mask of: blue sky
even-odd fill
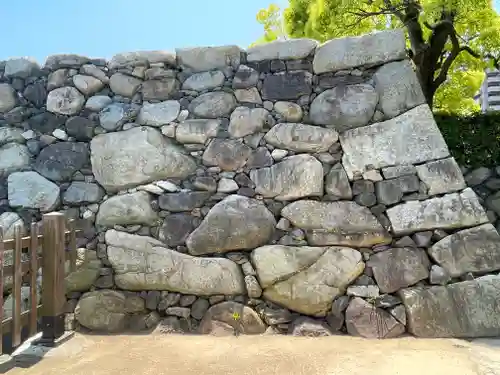
[[[235,44],[246,47],[262,35],[262,26],[257,23],[255,18],[259,9],[266,7],[272,2],[276,3],[287,4],[287,0],[114,0],[0,0],[2,4],[0,8],[0,33],[2,40],[0,51],[0,60],[11,57],[30,56],[42,64],[48,55],[59,53],[76,53],[91,57],[100,57],[109,58],[117,52],[154,49],[173,50],[178,47]]]
[[[235,44],[246,47],[262,35],[262,27],[256,22],[255,17],[259,9],[266,7],[272,2],[285,6],[288,0],[82,0],[0,0],[2,3],[0,25],[0,33],[3,37],[0,52],[0,60],[11,57],[30,56],[43,63],[48,55],[59,53],[74,53],[92,57],[100,57],[109,58],[117,52],[154,49],[173,50],[178,47]],[[500,0],[495,0],[496,9],[500,9]]]

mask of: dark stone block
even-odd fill
[[[294,72],[285,72],[266,76],[263,82],[262,97],[265,100],[295,100],[304,95],[310,95],[312,91],[312,76],[309,72],[301,71],[296,71]]]
[[[47,112],[39,114],[32,117],[27,121],[29,125],[32,130],[37,131],[44,134],[50,134],[56,129],[64,125],[66,121],[66,116],[57,115]]]
[[[159,197],[159,205],[161,209],[166,210],[172,212],[177,212],[190,211],[196,208],[202,207],[205,202],[209,199],[211,194],[210,192],[195,191],[193,192],[185,192],[165,194]]]
[[[79,116],[75,116],[68,119],[66,123],[66,131],[68,135],[74,138],[79,141],[88,141],[92,139],[94,131],[96,124],[92,121],[84,117]]]
[[[49,145],[42,150],[36,160],[34,167],[37,172],[49,179],[55,181],[69,181],[74,173],[90,163],[89,152],[87,144],[83,143],[64,142],[60,142]]]
[[[36,82],[27,86],[23,93],[24,97],[36,107],[40,108],[45,105],[45,102],[47,97],[47,93],[46,89],[45,82],[41,81]]]

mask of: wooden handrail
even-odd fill
[[[12,250],[16,249],[15,248],[15,239],[8,239],[10,240],[5,240],[3,241],[4,245],[4,247],[3,251]],[[22,243],[21,247],[24,248],[29,248],[29,247],[31,243],[31,236],[26,236],[21,239]],[[67,239],[69,240],[68,236],[69,237],[71,233],[71,231],[66,231],[65,234]],[[39,234],[37,237],[39,241],[43,239],[43,235]],[[75,234],[79,234],[83,231],[81,230],[75,230]]]

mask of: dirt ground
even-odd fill
[[[500,374],[500,348],[476,345],[459,340],[401,338],[390,340],[369,340],[344,336],[317,338],[299,338],[287,336],[250,336],[228,337],[159,335],[139,336],[85,336],[78,334],[58,348],[51,350],[38,364],[26,369],[16,368],[9,371],[8,375],[105,375],[141,374],[196,375],[365,375],[495,375]]]

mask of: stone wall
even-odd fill
[[[0,139],[0,222],[9,237],[15,225],[38,220],[43,212],[62,209],[85,229],[80,245],[78,271],[67,276],[68,314],[81,329],[113,332],[154,329],[164,332],[235,333],[291,333],[295,335],[328,335],[341,332],[368,337],[395,337],[407,331],[418,336],[487,336],[500,334],[500,319],[495,306],[500,295],[500,279],[486,274],[500,270],[499,235],[492,223],[500,212],[500,184],[500,172],[481,169],[462,175],[434,121],[405,52],[405,39],[401,29],[359,37],[333,40],[322,45],[307,39],[278,42],[243,50],[235,46],[178,49],[175,54],[159,51],[123,53],[107,61],[72,55],[50,56],[42,68],[30,59],[11,59],[1,64],[0,105],[1,118]]]

